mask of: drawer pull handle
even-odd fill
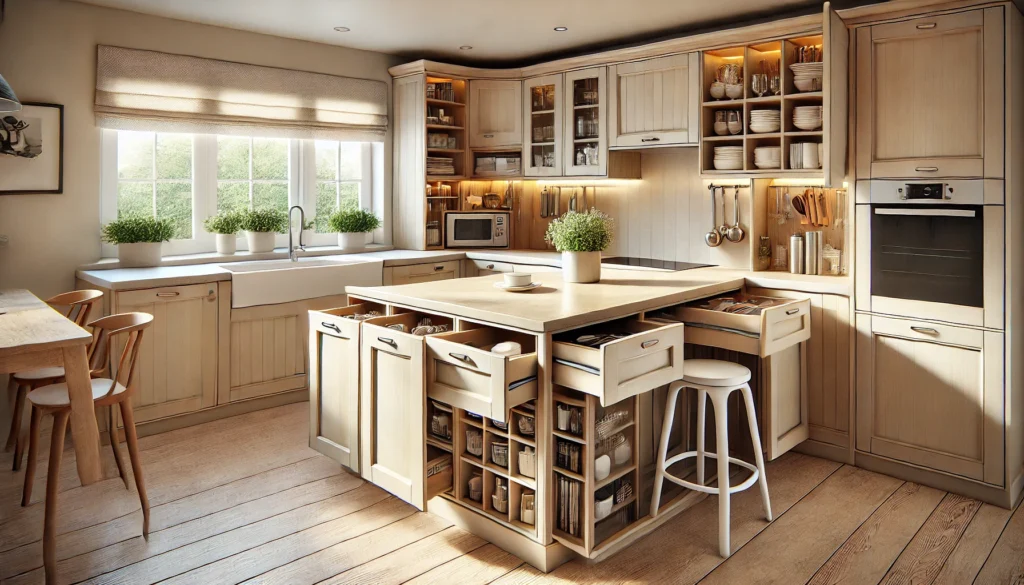
[[[335,331],[340,334],[340,328],[335,324],[327,322],[321,322],[322,326],[326,328],[331,329]]]
[[[175,297],[180,296],[180,292],[159,292],[155,294],[158,297]]]
[[[659,339],[651,339],[653,340],[648,340],[641,343],[642,350],[643,349],[647,349],[656,345],[659,343]]]
[[[395,349],[399,348],[398,347],[394,340],[390,338],[378,337],[378,341],[379,341],[390,346]]]
[[[799,308],[795,308],[788,310],[784,313],[787,315],[794,315],[798,313],[799,313]]]
[[[938,172],[939,168],[937,167],[932,166],[930,167],[917,167],[916,166],[915,171],[920,172]]]
[[[937,336],[940,332],[933,328],[915,326],[911,326],[912,330],[919,333]]]
[[[442,271],[444,268],[444,266],[442,265],[438,265],[434,267],[434,271]]]
[[[493,138],[494,136],[494,134],[484,134],[483,137],[486,138]]]
[[[494,269],[494,264],[489,264],[485,266],[485,268],[491,270],[489,269]]]
[[[924,30],[936,28],[937,24],[935,23],[922,23],[924,24],[920,24],[916,25],[916,28],[920,30]]]
[[[655,142],[660,141],[660,137],[651,137],[649,138],[645,138],[641,139],[641,142]]]
[[[476,365],[474,361],[467,355],[465,354],[449,353],[449,356],[460,361],[464,362],[469,364]]]

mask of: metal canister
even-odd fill
[[[815,275],[820,273],[823,243],[822,239],[823,233],[820,231],[809,231],[804,233],[804,274]]]
[[[804,239],[800,234],[795,234],[790,236],[789,249],[789,272],[796,274],[803,274],[805,266],[804,259]]]

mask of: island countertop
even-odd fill
[[[533,332],[556,332],[592,323],[682,303],[742,288],[746,284],[763,287],[847,294],[845,283],[835,282],[837,291],[823,291],[819,280],[832,277],[818,277],[813,281],[787,278],[789,274],[749,272],[710,268],[671,272],[604,269],[600,283],[586,284],[565,283],[559,272],[545,273],[536,279],[542,282],[542,287],[523,293],[506,292],[493,287],[504,278],[499,275],[382,287],[349,287],[345,292],[359,297],[447,314]]]

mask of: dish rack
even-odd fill
[[[466,430],[466,443],[465,448],[467,452],[477,457],[481,457],[483,453],[483,436],[481,431],[477,429],[471,428]]]
[[[508,465],[508,450],[509,446],[507,442],[499,441],[491,442],[491,458],[492,462],[500,467],[506,468]]]

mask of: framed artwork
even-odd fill
[[[15,194],[59,194],[63,192],[64,105],[24,102],[22,110],[17,112],[0,113],[0,195]]]

